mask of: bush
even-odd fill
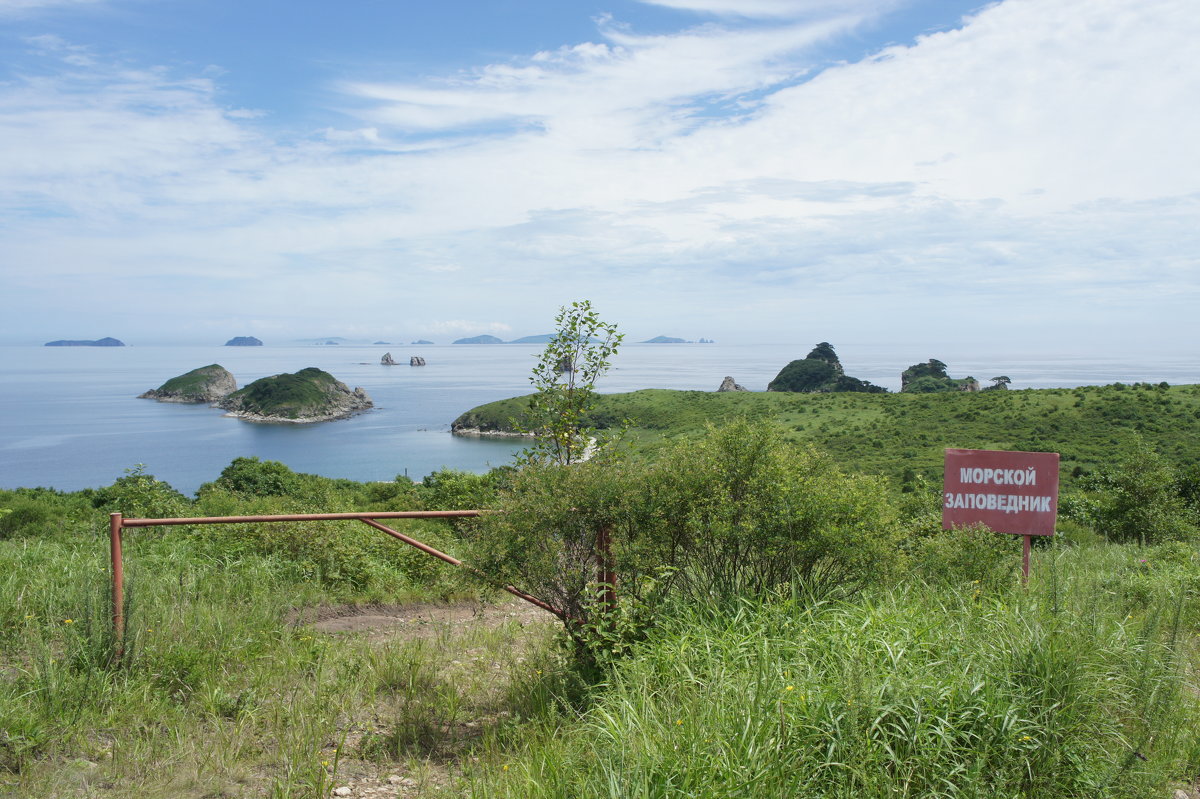
[[[645,490],[648,467],[616,456],[564,466],[533,462],[513,474],[511,484],[501,497],[503,513],[487,516],[481,525],[475,563],[496,585],[511,584],[548,602],[565,615],[568,630],[580,645],[587,649],[586,637],[597,622],[601,549],[596,539],[604,530],[609,537],[613,569],[619,576],[620,595],[626,604],[637,603],[652,586],[655,565],[642,559],[641,543],[650,526]]]
[[[1106,469],[1088,479],[1085,485],[1096,497],[1091,510],[1093,526],[1110,540],[1118,542],[1138,542],[1144,545],[1176,540],[1196,539],[1198,533],[1194,518],[1180,494],[1174,470],[1158,455],[1143,444],[1114,468]]]
[[[152,475],[146,473],[144,465],[140,464],[126,470],[125,476],[119,478],[110,486],[97,490],[91,494],[93,505],[108,513],[119,512],[129,518],[167,518],[182,516],[190,504],[188,498],[163,481],[158,480]]]
[[[980,591],[1003,589],[1011,586],[1020,564],[1020,537],[992,531],[984,526],[971,525],[948,530],[941,530],[938,534],[922,539],[913,554],[914,570],[928,582],[949,586],[974,586]]]
[[[198,493],[203,494],[218,490],[254,496],[284,496],[296,493],[300,483],[299,476],[283,463],[276,461],[262,461],[256,456],[235,458],[222,472],[216,481],[204,484]]]
[[[79,516],[78,504],[44,489],[21,490],[0,498],[0,540],[24,537],[56,535],[68,531]]]
[[[589,655],[621,649],[644,634],[660,602],[722,602],[745,596],[801,595],[812,598],[848,593],[868,580],[886,578],[894,567],[898,526],[880,481],[844,475],[811,449],[789,446],[770,425],[741,421],[720,429],[712,428],[698,441],[677,443],[660,462],[650,465],[616,456],[566,467],[532,464],[517,472],[500,502],[504,512],[484,520],[479,543],[479,564],[496,582],[509,582],[557,607],[566,617],[568,631]],[[611,541],[611,566],[616,575],[618,603],[614,614],[600,601],[601,534]]]
[[[899,527],[881,480],[841,473],[827,457],[806,446],[789,445],[771,425],[739,421],[720,429],[711,428],[700,441],[674,447],[656,470],[653,501],[656,508],[655,559],[672,567],[677,590],[692,600],[715,597],[765,596],[796,580],[823,594],[849,591],[869,580],[887,579],[894,566]]]

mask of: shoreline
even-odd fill
[[[484,430],[475,426],[474,428],[450,428],[451,435],[466,437],[525,438],[532,438],[536,437],[534,433],[523,433],[511,431],[493,430]]]
[[[222,416],[234,418],[253,423],[278,424],[306,424],[347,419],[358,414],[364,412],[370,408],[347,411],[332,415],[309,417],[300,417],[294,418],[265,416],[245,411],[226,411]]]

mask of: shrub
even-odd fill
[[[39,490],[20,490],[0,500],[0,540],[32,536],[46,536],[68,531],[76,517],[74,504],[50,492]]]
[[[978,590],[994,590],[1011,586],[1020,563],[1020,537],[994,532],[984,526],[971,525],[942,531],[937,534],[921,539],[913,554],[914,570],[930,583],[951,586],[976,586]]]
[[[886,578],[895,564],[898,523],[880,480],[841,473],[827,457],[806,446],[788,445],[772,426],[743,420],[719,429],[711,427],[699,442],[676,446],[657,467],[652,499],[656,510],[655,559],[673,569],[675,588],[690,599],[769,594],[797,579],[824,593],[851,590],[867,580]]]
[[[1096,496],[1092,520],[1096,529],[1112,541],[1151,544],[1167,541],[1194,539],[1198,531],[1178,488],[1174,470],[1158,455],[1143,443],[1115,467],[1102,470],[1084,483]]]
[[[700,440],[676,443],[658,463],[648,464],[611,454],[603,459],[564,467],[533,463],[516,472],[500,503],[503,513],[487,518],[482,524],[476,563],[497,583],[509,582],[555,606],[564,614],[568,632],[589,658],[622,650],[644,634],[660,604],[669,601],[719,603],[745,596],[799,595],[811,600],[852,591],[868,580],[888,577],[895,563],[898,524],[879,480],[844,475],[811,448],[790,446],[769,424],[740,421],[719,429],[710,427]],[[618,584],[616,609],[602,602],[601,559],[607,557],[599,537],[610,540],[609,564]]]
[[[110,486],[96,490],[91,496],[94,506],[108,512],[121,512],[125,517],[158,518],[176,517],[183,514],[190,504],[188,498],[163,481],[157,480],[153,475],[146,473],[144,465],[140,464],[126,470],[125,476],[119,478]]]
[[[297,493],[300,483],[300,476],[284,464],[277,461],[262,461],[256,456],[235,458],[223,471],[216,481],[204,484],[198,493],[203,494],[218,490],[254,496],[284,496]]]

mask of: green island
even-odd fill
[[[306,423],[344,418],[372,407],[374,403],[362,388],[351,389],[328,373],[313,366],[294,373],[287,373],[261,378],[221,399],[218,406],[247,421],[266,422]]]
[[[215,403],[237,390],[236,381],[231,373],[219,364],[210,364],[169,379],[158,388],[149,390],[140,395],[139,398],[155,399],[162,402],[193,403]]]
[[[904,392],[702,392],[654,390],[591,396],[590,383],[620,342],[608,327],[592,338],[590,305],[574,305],[538,367],[538,404],[517,397],[465,412],[459,425],[497,431],[569,424],[559,439],[533,438],[526,458],[481,475],[443,469],[424,478],[364,483],[297,473],[281,463],[240,457],[189,497],[135,466],[109,486],[72,492],[35,488],[0,491],[0,610],[0,795],[130,797],[624,797],[857,797],[1172,798],[1197,796],[1200,773],[1200,386],[1120,385],[1071,389]],[[976,527],[941,530],[941,453],[946,446],[1061,451],[1063,484],[1055,536],[1034,540],[1030,580],[1020,581],[1021,538]],[[343,520],[129,528],[125,531],[126,627],[119,647],[109,625],[108,514],[140,518],[468,509],[496,510],[477,519],[389,519],[392,528],[460,559],[472,568],[455,569],[360,523]],[[304,371],[246,394],[261,403],[295,395],[300,415],[328,382]],[[500,592],[510,584],[553,606],[562,618]],[[571,374],[556,370],[564,347],[590,353]]]

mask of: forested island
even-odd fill
[[[223,398],[217,405],[232,416],[252,422],[293,423],[308,423],[341,419],[373,407],[373,401],[361,387],[351,389],[328,373],[313,366],[294,373],[287,373],[261,378]]]
[[[326,372],[314,367],[258,379],[238,390],[234,376],[218,364],[211,364],[188,372],[168,380],[158,388],[144,392],[139,398],[155,399],[162,402],[191,403],[208,403],[228,411],[227,415],[253,422],[276,423],[310,423],[342,419],[373,407],[373,402],[362,387],[350,388]]]

